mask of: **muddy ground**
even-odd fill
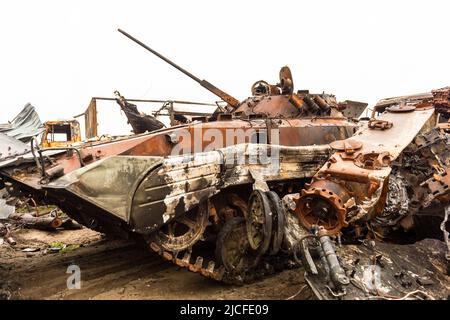
[[[107,240],[100,234],[87,229],[50,232],[27,229],[22,229],[13,233],[17,244],[13,246],[5,243],[0,245],[0,298],[5,299],[240,299],[312,299],[311,293],[305,285],[303,278],[303,271],[299,269],[287,270],[253,283],[241,286],[225,285],[203,277],[176,266],[132,242],[121,240]],[[67,267],[72,264],[78,265],[81,270],[81,289],[67,289]],[[69,245],[64,250],[54,252],[49,249],[55,243]],[[34,252],[23,252],[28,251],[39,250]]]

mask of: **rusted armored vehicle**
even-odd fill
[[[441,238],[447,239],[445,206],[448,202],[448,148],[446,132],[436,129],[440,116],[448,113],[448,90],[441,94],[432,93],[423,98],[402,98],[377,105],[373,117],[366,121],[345,117],[343,110],[352,110],[353,102],[338,103],[332,94],[311,94],[306,90],[295,91],[290,68],[282,67],[277,85],[258,80],[251,88],[252,96],[241,102],[209,83],[194,76],[125,32],[119,31],[187,75],[226,102],[212,115],[190,123],[105,142],[95,142],[65,149],[62,154],[53,149],[39,149],[33,146],[32,166],[23,159],[1,169],[0,176],[14,187],[56,204],[75,220],[94,230],[144,240],[152,250],[178,265],[216,280],[242,282],[300,262],[307,271],[305,277],[318,298],[399,297],[404,292],[401,281],[412,275],[395,276],[409,267],[400,254],[395,257],[403,262],[393,262],[391,247],[403,243],[412,243],[430,235],[397,235],[402,230],[412,232],[428,222],[435,227],[437,219]],[[424,269],[411,262],[416,281],[409,286],[412,298],[424,291],[416,288],[431,280],[431,297],[442,297],[448,293],[448,280],[439,268],[444,265],[447,248],[444,242],[431,240],[438,253],[431,264],[425,250],[413,253],[431,274],[422,275]],[[385,267],[381,272],[377,269],[382,263]]]

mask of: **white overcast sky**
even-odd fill
[[[202,79],[206,79],[240,100],[249,96],[251,84],[260,78],[276,84],[280,67],[287,64],[292,70],[296,89],[334,93],[339,100],[351,99],[365,101],[372,105],[380,98],[411,93],[416,93],[450,85],[450,1],[345,1],[230,1],[70,1],[16,1],[0,1],[0,124],[13,118],[26,102],[30,102],[37,108],[42,120],[71,117],[84,111],[91,96],[112,96],[116,89],[128,98],[177,99],[212,102],[217,98],[182,74],[117,32],[117,28],[122,28]]]

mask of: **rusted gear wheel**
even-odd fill
[[[346,217],[346,210],[340,197],[332,191],[326,189],[312,188],[308,190],[302,190],[300,199],[297,202],[297,207],[296,211],[300,221],[304,227],[310,229],[313,225],[322,226],[327,230],[328,234],[333,235],[339,233],[342,227],[347,226]]]
[[[240,217],[236,217],[227,221],[219,233],[216,242],[216,249],[215,253],[217,262],[225,267],[226,271],[233,275],[239,275],[252,268],[258,264],[260,256],[250,248],[249,242],[247,238],[246,225],[244,218]]]
[[[258,190],[254,190],[250,196],[248,207],[248,212],[246,224],[247,235],[250,247],[254,250],[257,250],[260,255],[264,254],[268,250],[272,236],[272,211],[269,200],[265,192]]]
[[[282,202],[278,194],[273,191],[268,191],[270,192],[266,192],[269,200],[273,216],[272,233],[272,239],[269,254],[274,255],[278,253],[281,247],[284,238],[285,216],[284,205],[283,207]]]
[[[194,245],[197,241],[201,239],[205,229],[207,227],[209,214],[208,209],[208,201],[205,201],[195,208],[175,219],[164,226],[152,235],[152,240],[165,250],[173,252],[178,252],[186,249]]]

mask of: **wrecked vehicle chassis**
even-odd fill
[[[44,157],[44,153],[52,150],[35,150],[40,156],[31,158],[37,165],[18,164],[1,168],[2,178],[21,189],[36,194],[57,205],[79,222],[95,230],[144,240],[150,248],[168,260],[213,279],[239,283],[300,263],[306,268],[309,285],[319,298],[398,297],[446,298],[449,294],[447,277],[440,267],[429,272],[438,272],[431,281],[433,288],[424,294],[421,288],[402,295],[397,283],[392,281],[401,270],[394,268],[376,269],[384,260],[395,261],[389,242],[396,245],[415,242],[425,237],[443,238],[448,244],[432,246],[446,250],[440,257],[449,258],[447,226],[450,166],[448,134],[439,124],[442,117],[448,117],[450,89],[444,88],[422,96],[393,98],[376,107],[371,118],[366,121],[348,119],[342,113],[347,104],[337,103],[334,96],[326,94],[311,94],[306,90],[294,92],[292,76],[288,67],[280,69],[280,82],[274,86],[259,80],[252,87],[252,97],[240,102],[211,84],[194,76],[122,31],[128,37],[175,67],[227,102],[227,106],[199,122],[110,141],[84,144],[52,157]],[[419,284],[430,281],[413,266],[427,254],[426,250],[416,250],[409,262]],[[352,253],[352,247],[368,241],[381,244],[377,254],[361,248]],[[438,217],[438,235],[432,232],[408,238],[403,235],[420,229],[434,231]],[[361,277],[367,270],[381,273],[380,277]],[[373,279],[379,281],[375,290],[364,290]]]
[[[256,267],[257,262],[269,257],[296,251],[296,243],[315,226],[308,223],[307,213],[302,204],[305,200],[312,202],[343,203],[347,206],[329,206],[329,213],[321,222],[330,237],[339,234],[344,238],[356,230],[382,216],[387,192],[386,184],[391,176],[393,164],[404,149],[434,127],[436,119],[433,107],[402,114],[385,112],[379,119],[394,124],[388,131],[371,129],[367,122],[349,139],[329,144],[293,147],[250,143],[239,144],[207,152],[168,157],[125,155],[107,157],[41,185],[41,189],[72,217],[86,226],[104,232],[119,234],[125,237],[141,235],[153,250],[179,265],[217,280],[235,281]],[[208,261],[202,256],[195,256],[194,245],[201,240],[224,240],[232,237],[234,232],[244,250],[240,254],[216,244],[216,254]],[[334,187],[337,179],[333,174],[348,182],[368,188],[359,193],[353,193],[353,200],[338,201],[338,192],[320,188],[320,193],[313,192],[318,183]],[[307,279],[320,296],[320,287],[328,294],[327,298],[336,298],[340,293],[328,285],[319,285],[323,279],[312,276]],[[253,234],[260,237],[249,241],[247,234],[252,231],[244,221],[257,220],[264,214],[265,221],[257,226],[265,230]],[[357,154],[369,155],[368,159],[382,160],[378,162],[366,161],[361,165],[361,156]],[[176,223],[185,228],[178,232]],[[378,140],[381,135],[385,138],[381,145]],[[340,170],[333,170],[334,165],[342,166]],[[296,225],[297,231],[293,232],[292,220]],[[335,196],[335,201],[330,202],[330,195]],[[270,219],[272,228],[266,227]],[[405,131],[402,123],[410,129]],[[355,296],[347,293],[347,298]],[[390,296],[388,288],[385,295]]]

